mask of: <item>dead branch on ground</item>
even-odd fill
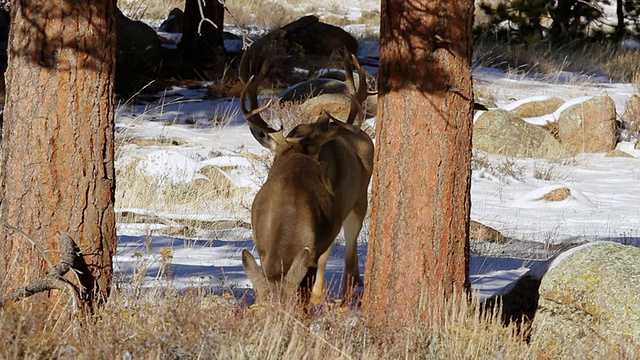
[[[79,254],[75,251],[76,247],[74,240],[66,233],[59,232],[57,235],[61,257],[58,263],[49,270],[46,276],[42,279],[37,280],[18,290],[10,296],[0,300],[0,308],[4,307],[8,302],[16,302],[43,291],[55,290],[66,291],[72,298],[73,311],[77,312],[81,304],[78,288],[63,277],[69,270],[73,269],[73,265]]]

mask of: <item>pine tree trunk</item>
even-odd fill
[[[616,12],[617,24],[615,30],[615,36],[617,41],[621,41],[626,31],[625,25],[624,8],[624,4],[623,0],[616,0]]]
[[[58,232],[68,232],[83,254],[73,267],[81,271],[78,284],[75,276],[68,274],[65,278],[84,288],[83,299],[88,302],[108,296],[112,280],[112,258],[116,244],[114,204],[114,107],[113,86],[115,46],[115,0],[57,1],[11,1],[11,30],[8,48],[9,64],[6,74],[7,98],[4,114],[2,153],[0,159],[0,218],[2,222],[21,229],[46,250],[46,256],[20,234],[4,226],[0,227],[0,299],[44,276],[60,258],[56,238]],[[69,304],[69,295],[55,290],[38,294],[22,302],[31,308],[44,314],[58,313]]]
[[[470,209],[470,176],[472,113],[473,101],[471,72],[473,0],[443,1],[427,1],[382,0],[380,67],[378,75],[379,95],[375,164],[373,184],[371,229],[365,275],[364,313],[372,325],[401,325],[427,316],[425,309],[440,309],[443,302],[468,290],[468,228]]]

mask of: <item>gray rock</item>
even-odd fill
[[[572,156],[546,129],[526,122],[514,114],[504,110],[491,110],[484,113],[476,120],[473,130],[473,148],[490,153],[514,157],[523,157],[557,159]]]
[[[296,84],[286,89],[279,95],[281,103],[290,102],[301,103],[301,112],[306,115],[305,117],[314,121],[324,110],[328,111],[333,116],[343,119],[347,118],[351,105],[350,99],[346,96],[347,86],[345,82],[330,78],[316,78]],[[362,106],[365,113],[365,118],[368,119],[376,116],[377,106],[377,94],[368,96]]]
[[[159,28],[159,32],[176,33],[182,33],[184,25],[184,13],[181,9],[177,8],[173,8],[170,12],[166,20],[163,21]]]
[[[586,152],[607,152],[612,150],[616,147],[617,139],[616,111],[614,101],[608,96],[601,96],[592,98],[580,103],[573,105],[562,111],[557,121],[558,127],[558,131],[557,135],[560,142],[567,149],[575,153]]]
[[[133,95],[155,79],[162,61],[161,44],[156,32],[152,28],[140,21],[135,21],[128,18],[118,9],[116,16],[117,49],[116,50],[116,75],[115,84],[117,93],[125,97]]]
[[[487,109],[494,109],[498,107],[495,103],[494,101],[481,97],[476,95],[475,97],[474,95],[474,106],[475,104],[477,108],[478,106],[476,105],[479,105]]]
[[[339,119],[346,120],[349,114],[351,103],[350,99],[345,94],[322,94],[306,101],[299,106],[301,111],[308,119],[317,119],[325,111]]]
[[[622,126],[626,131],[631,133],[635,135],[635,138],[637,138],[640,131],[640,94],[633,94],[628,101],[626,105],[625,111],[621,117]]]
[[[520,105],[515,108],[511,111],[518,116],[523,118],[532,117],[536,117],[544,115],[553,113],[565,103],[564,99],[554,97],[543,100],[539,100],[527,102]]]
[[[595,358],[606,358],[614,353],[629,359],[640,357],[640,248],[614,243],[602,242],[583,247],[571,254],[548,271],[542,279],[539,290],[540,296],[538,307],[532,326],[531,337],[531,344],[553,358],[569,358],[576,353],[590,353]]]
[[[500,243],[506,243],[506,237],[499,232],[499,231],[481,223],[473,220],[470,220],[470,238],[476,240],[489,242]]]
[[[320,22],[317,16],[312,15],[308,15],[282,27],[286,32],[285,39],[292,43],[298,44],[304,50],[304,54],[309,55],[316,55],[327,56],[332,54],[336,50],[341,50],[345,48],[352,54],[358,53],[358,42],[353,36],[341,28],[336,26]]]
[[[286,102],[290,101],[297,102],[301,102],[317,96],[321,94],[342,94],[346,92],[347,88],[346,84],[342,81],[329,78],[315,78],[317,79],[308,80],[294,85],[284,90],[279,96],[281,102]]]

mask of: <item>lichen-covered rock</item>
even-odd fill
[[[474,125],[473,132],[473,148],[490,153],[514,157],[549,158],[553,159],[569,157],[571,153],[566,150],[551,133],[541,127],[526,122],[511,112],[503,110],[490,110],[479,116]]]
[[[553,113],[565,103],[563,99],[556,97],[553,97],[545,99],[532,101],[523,103],[510,111],[520,117],[524,118],[531,117],[536,117],[544,115]]]
[[[587,99],[582,102],[574,104],[562,111],[558,119],[558,138],[564,147],[575,153],[606,152],[613,150],[617,142],[616,128],[617,130],[615,103],[609,96],[601,96]]]
[[[590,352],[597,358],[618,352],[628,358],[637,358],[640,354],[640,293],[640,248],[614,243],[605,242],[587,245],[561,261],[544,275],[539,289],[540,297],[538,307],[532,327],[531,344],[554,358],[565,358],[572,353]]]
[[[621,117],[622,125],[627,131],[631,132],[636,133],[640,132],[640,94],[633,94],[628,101],[626,105],[625,111]]]
[[[481,223],[473,220],[471,220],[470,225],[470,238],[475,240],[482,241],[497,243],[506,243],[506,237],[497,230]]]
[[[499,107],[495,104],[495,102],[477,95],[478,94],[474,94],[474,108],[484,107],[486,109],[490,109]]]

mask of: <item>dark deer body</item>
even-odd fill
[[[252,222],[254,239],[263,266],[258,266],[250,252],[243,250],[243,265],[256,291],[259,302],[275,292],[291,292],[306,282],[308,277],[315,273],[312,295],[313,304],[321,303],[324,293],[324,273],[331,246],[343,226],[346,240],[344,290],[347,294],[353,284],[363,284],[359,274],[357,255],[357,240],[367,209],[367,191],[373,167],[373,141],[354,122],[362,119],[360,104],[367,95],[364,73],[353,56],[360,75],[360,83],[356,93],[351,74],[351,87],[355,93],[352,97],[352,111],[346,123],[336,121],[327,114],[320,117],[316,123],[298,125],[286,137],[266,124],[259,114],[263,108],[257,109],[257,87],[268,71],[271,53],[263,62],[259,74],[250,78],[241,65],[241,78],[245,84],[241,101],[243,111],[257,140],[264,146],[275,151],[275,158],[266,181],[255,197],[252,207]],[[250,110],[245,108],[247,95],[249,96]],[[347,64],[347,72],[352,70]],[[346,57],[345,63],[352,59]]]

